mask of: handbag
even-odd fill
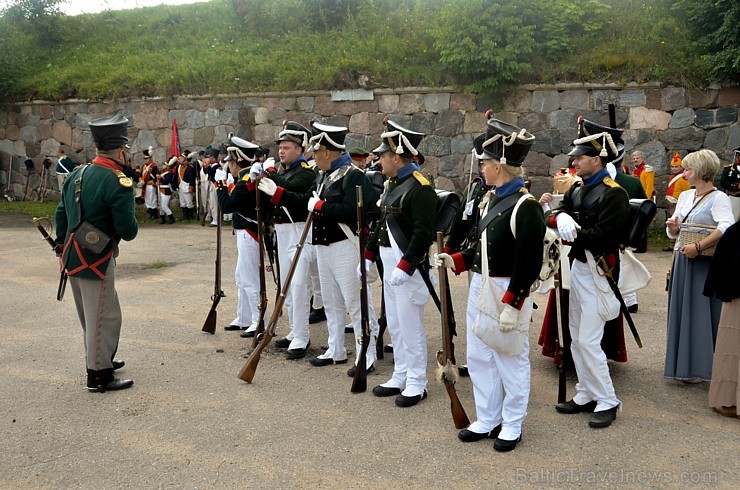
[[[705,238],[718,228],[714,226],[695,224],[686,224],[682,223],[680,226],[679,235],[679,241],[684,245],[694,244]],[[716,243],[710,247],[705,248],[700,250],[699,255],[709,257],[713,256],[716,248]]]
[[[636,258],[631,250],[627,248],[620,253],[620,272],[618,286],[620,291],[623,295],[638,291],[648,286],[652,279],[651,275],[647,268]]]

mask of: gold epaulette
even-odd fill
[[[306,161],[302,161],[301,163],[301,167],[310,169],[311,167]]]
[[[241,178],[241,180],[246,182],[250,182],[251,180],[248,173]]]
[[[122,187],[126,188],[130,188],[133,186],[133,182],[131,178],[127,177],[122,171],[118,170],[113,170],[113,171],[118,178],[119,179],[119,183]]]
[[[611,187],[620,187],[620,185],[610,177],[605,177],[602,182],[608,186]]]
[[[430,185],[430,183],[423,175],[420,171],[413,171],[413,176],[420,184],[425,185]]]
[[[729,168],[733,166],[733,163],[728,163],[730,164],[727,164],[723,167],[725,168]]]

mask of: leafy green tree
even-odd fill
[[[66,0],[14,0],[2,13],[4,18],[20,23],[27,24],[37,38],[37,42],[42,46],[46,47],[55,45],[60,41],[60,37],[58,33],[59,25],[58,19],[61,14],[60,7]]]
[[[685,25],[691,32],[697,44],[707,52],[703,57],[708,64],[711,78],[716,81],[740,80],[740,3],[736,0],[680,0],[674,4],[673,8],[684,20]]]
[[[435,41],[434,46],[439,52],[441,61],[456,82],[467,86],[468,91],[489,93],[507,85],[516,83],[520,76],[530,71],[529,57],[535,45],[533,25],[525,25],[522,11],[519,7],[520,2],[509,0],[500,1],[495,3],[488,0],[460,0],[441,7],[435,31]]]

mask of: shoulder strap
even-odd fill
[[[688,218],[693,211],[711,194],[717,189],[712,189],[712,190],[705,194],[699,201],[694,204],[682,221],[682,223],[685,223]]]
[[[409,178],[398,186],[389,194],[385,191],[381,197],[381,205],[386,206],[392,205],[395,202],[400,198],[402,198],[412,187],[419,182],[413,178]]]
[[[493,219],[514,206],[519,199],[519,193],[513,193],[503,198],[493,206],[481,220],[480,219],[478,230],[480,235],[483,231]]]
[[[83,175],[85,171],[89,166],[88,164],[82,166],[80,172],[74,182],[75,188],[75,202],[77,206],[78,216],[78,222],[77,227],[83,222],[82,215],[82,200],[81,191]]]
[[[516,240],[516,217],[518,210],[521,205],[525,200],[531,198],[535,198],[529,193],[524,193],[519,199],[515,205],[510,220],[510,227],[513,235]]]

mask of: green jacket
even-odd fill
[[[138,227],[135,215],[135,207],[132,181],[121,172],[122,167],[116,162],[107,158],[96,157],[92,164],[78,167],[66,179],[62,189],[62,197],[56,211],[56,244],[65,247],[62,257],[69,275],[81,278],[103,279],[111,258],[117,254],[117,244],[122,239],[130,242],[137,235]],[[99,255],[80,247],[70,241],[71,234],[79,224],[78,205],[75,201],[76,188],[75,182],[84,168],[81,189],[82,219],[88,222],[110,237],[111,241]]]
[[[647,199],[647,196],[639,178],[619,172],[618,172],[614,179],[627,193],[630,199]]]

